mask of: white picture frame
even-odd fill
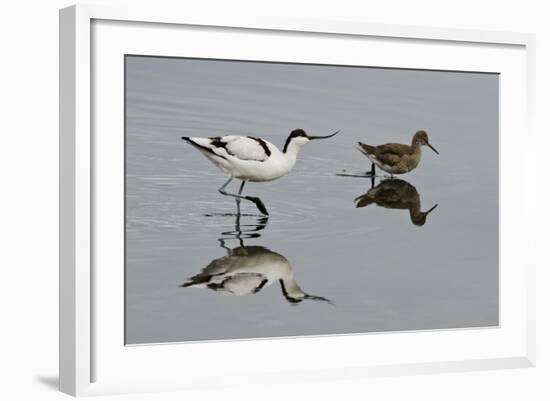
[[[535,366],[534,313],[534,279],[535,261],[530,250],[535,242],[534,176],[528,174],[535,166],[535,135],[532,125],[534,74],[534,36],[530,34],[367,24],[356,22],[260,18],[236,20],[155,8],[114,8],[106,6],[79,5],[60,10],[60,390],[73,395],[84,395],[203,388],[265,382],[280,381],[324,380],[374,376]],[[120,97],[110,96],[97,107],[93,96],[102,96],[101,82],[112,81],[115,96],[120,86],[119,56],[130,48],[141,54],[172,54],[175,44],[166,38],[186,34],[185,27],[200,27],[201,32],[215,31],[214,37],[236,33],[261,34],[263,40],[271,42],[272,57],[288,59],[296,56],[274,55],[277,44],[281,36],[330,41],[332,37],[351,41],[384,40],[387,47],[404,41],[404,55],[409,47],[425,53],[428,57],[405,63],[373,46],[373,54],[379,54],[370,64],[388,67],[430,68],[448,70],[472,70],[476,64],[484,70],[503,74],[501,98],[501,224],[501,264],[506,266],[501,275],[501,325],[496,329],[430,331],[419,333],[395,333],[207,343],[184,345],[189,367],[185,369],[174,363],[182,344],[155,345],[125,349],[119,330],[105,327],[121,325],[122,309],[116,306],[123,291],[117,266],[108,273],[97,274],[106,256],[116,258],[118,239],[102,235],[105,213],[118,213],[116,208],[107,212],[96,192],[105,193],[119,185],[116,174],[111,182],[101,180],[104,158],[111,172],[121,166],[116,156],[104,152],[104,145],[95,141],[94,130],[105,120],[116,130],[121,121],[102,112],[120,113]],[[213,377],[200,368],[201,355],[226,353],[229,358],[240,354],[246,360],[266,350],[272,365],[253,359],[254,368],[226,364]],[[311,356],[290,367],[276,358],[290,348]],[[509,139],[519,131],[526,145],[517,151],[512,148]],[[370,349],[368,361],[361,352],[341,353],[341,350]],[[107,240],[114,247],[112,251],[98,251]],[[489,48],[495,50],[491,60],[482,61]],[[455,60],[462,51],[467,56],[462,63]],[[433,350],[419,349],[421,345],[434,344]],[[453,349],[436,357],[452,343]],[[155,371],[149,371],[142,366],[154,366]],[[206,36],[202,47],[209,48]],[[235,375],[222,375],[234,369]],[[116,307],[106,310],[107,303]]]

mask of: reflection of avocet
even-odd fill
[[[262,230],[267,223],[267,219],[259,219],[259,226],[242,232],[240,225],[240,216],[237,215],[235,232],[226,232],[225,235],[232,234],[239,240],[241,245],[233,249],[228,248],[224,242],[229,238],[223,238],[219,240],[222,247],[227,250],[227,255],[213,260],[198,274],[188,279],[181,287],[208,288],[215,291],[238,296],[256,293],[276,282],[280,284],[282,293],[288,302],[295,304],[307,299],[333,303],[324,297],[311,295],[304,292],[295,280],[293,268],[285,257],[262,246],[243,246],[243,237],[250,237],[249,233]],[[259,236],[256,232],[253,236]]]
[[[292,267],[285,257],[262,246],[245,246],[232,249],[228,255],[215,259],[198,274],[190,278],[182,287],[191,287],[206,288],[234,295],[240,295],[253,294],[278,281],[280,284],[283,296],[291,303],[298,303],[306,299],[325,301],[331,303],[328,299],[318,296],[309,295],[302,290],[296,281]]]
[[[421,212],[421,205],[420,196],[415,187],[406,181],[399,179],[387,179],[372,187],[368,192],[360,196],[355,199],[356,207],[360,208],[375,204],[382,207],[390,209],[403,209],[409,211],[411,222],[417,226],[421,226],[425,224],[427,216],[438,206],[437,204],[425,212]]]
[[[231,177],[220,187],[219,192],[224,195],[247,200],[253,202],[261,213],[268,215],[266,207],[258,197],[246,196],[241,195],[244,186],[247,181],[256,182],[263,182],[275,180],[289,173],[294,167],[300,148],[311,140],[329,138],[336,135],[339,131],[327,136],[309,136],[303,129],[295,129],[288,137],[282,151],[269,142],[260,138],[231,135],[207,138],[197,137],[181,137],[195,147],[214,164]],[[228,193],[225,189],[234,178],[242,180],[238,194]]]

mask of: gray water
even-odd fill
[[[126,57],[126,344],[208,340],[498,326],[498,75],[487,74],[199,60],[130,56]],[[341,128],[338,136],[305,144],[293,172],[271,183],[247,183],[243,193],[261,197],[271,215],[263,220],[253,204],[245,201],[241,204],[243,214],[237,222],[235,201],[216,192],[227,177],[195,149],[182,141],[180,136],[215,136],[230,134],[259,136],[280,147],[294,128],[302,128],[312,135],[327,135]],[[415,130],[426,129],[439,156],[426,147],[419,168],[401,177],[397,185],[419,195],[423,212],[438,204],[422,225],[414,225],[407,210],[391,209],[374,204],[357,208],[355,200],[371,188],[370,179],[336,176],[343,171],[361,174],[371,168],[367,159],[354,148],[358,141],[374,144],[393,142],[409,143]],[[267,285],[251,295],[233,295],[209,288],[179,287],[216,259],[239,247],[263,246],[267,255],[275,254],[288,261],[297,282],[305,293],[325,299],[305,299],[301,302],[289,302],[279,284]],[[261,248],[241,248],[232,252],[247,258],[248,251]],[[236,193],[239,184],[234,181],[228,188]]]

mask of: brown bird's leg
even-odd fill
[[[376,164],[372,163],[370,172],[367,172],[366,175],[369,176],[370,176],[374,177],[375,175],[375,165]]]

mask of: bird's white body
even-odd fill
[[[192,137],[186,140],[196,147],[207,158],[227,175],[240,180],[256,182],[273,181],[289,173],[294,167],[300,147],[309,141],[307,138],[296,138],[290,142],[284,152],[280,151],[276,146],[269,142],[258,138],[230,135],[214,138]]]

